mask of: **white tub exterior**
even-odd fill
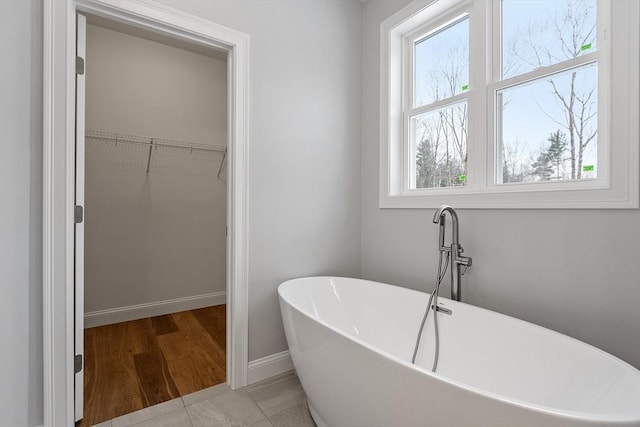
[[[438,314],[440,333],[440,356],[437,374],[429,372],[433,358],[433,318],[430,314],[416,365],[410,363],[416,335],[429,295],[408,289],[364,280],[333,277],[313,277],[287,281],[278,288],[282,316],[292,358],[315,420],[320,427],[383,426],[640,426],[640,371],[609,354],[582,342],[544,328],[507,316],[440,297],[440,305],[452,310],[452,315]]]

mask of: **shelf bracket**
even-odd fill
[[[220,175],[222,171],[224,163],[226,159],[227,153],[227,148],[226,146],[217,172],[217,178],[220,179]]]

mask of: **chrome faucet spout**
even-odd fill
[[[452,243],[459,244],[458,223],[458,218],[457,213],[454,208],[448,205],[442,205],[435,211],[433,219],[433,223],[439,223],[441,236],[440,235],[441,245],[444,245],[445,214],[448,212],[450,214],[452,221]]]

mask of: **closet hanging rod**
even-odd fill
[[[173,140],[160,138],[113,133],[100,131],[86,130],[85,133],[85,137],[88,138],[110,140],[117,142],[133,143],[153,146],[177,148],[184,149],[201,151],[218,152],[226,154],[227,148],[222,146],[199,144]]]

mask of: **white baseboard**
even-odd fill
[[[249,362],[248,369],[248,384],[252,384],[260,381],[291,370],[294,368],[293,363],[288,350],[271,355]]]
[[[226,302],[226,291],[193,296],[128,306],[85,313],[84,318],[84,327],[87,328],[128,321],[161,315],[211,306],[225,304]]]

